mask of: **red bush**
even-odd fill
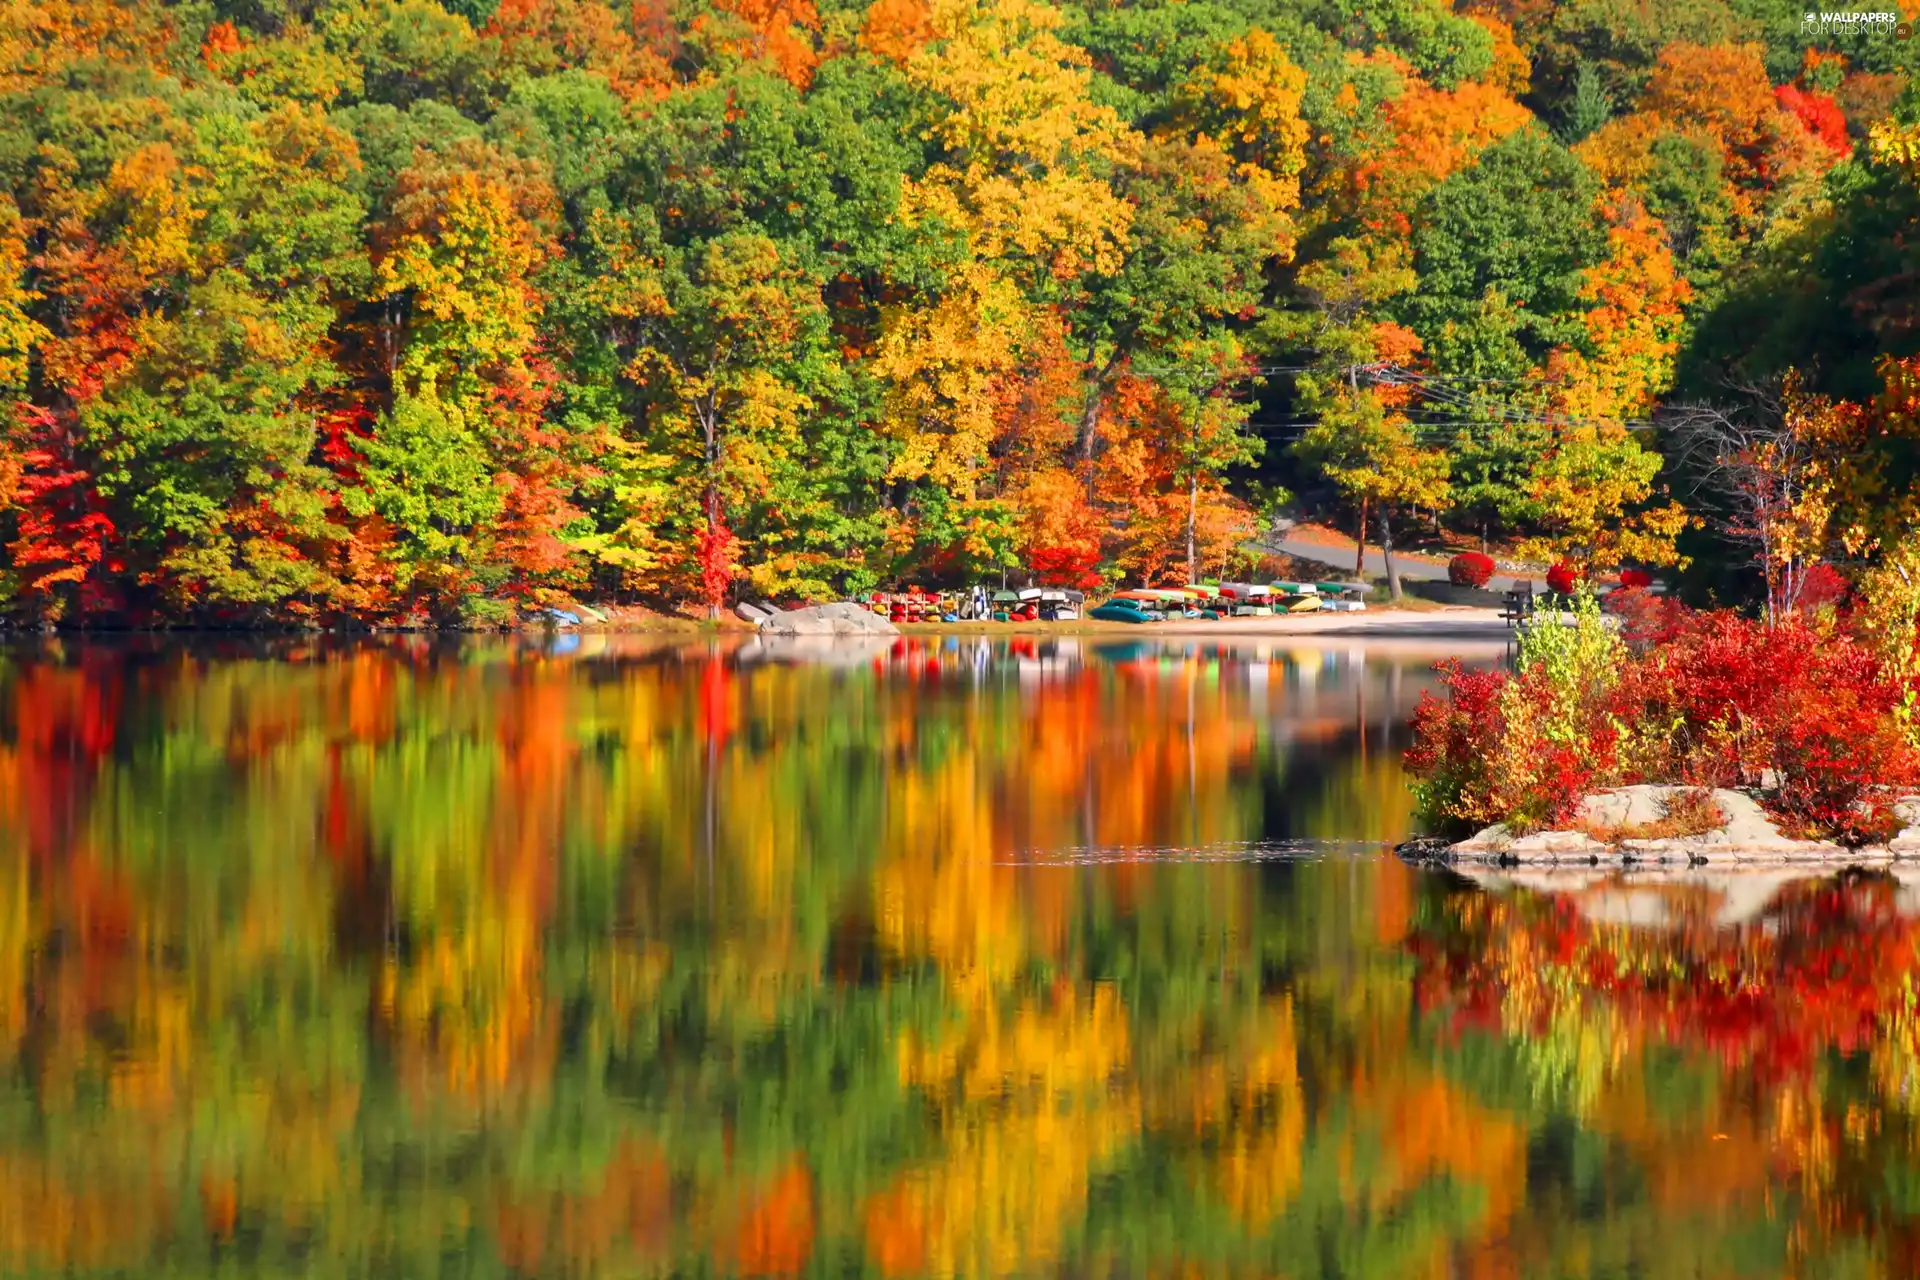
[[[1472,671],[1451,660],[1438,666],[1445,700],[1424,693],[1413,718],[1413,744],[1404,757],[1409,770],[1417,779],[1423,811],[1450,827],[1474,829],[1501,822],[1525,829],[1566,823],[1572,817],[1582,798],[1596,785],[1595,760],[1611,767],[1617,730],[1600,718],[1601,707],[1592,707],[1579,750],[1567,744],[1545,741],[1509,722],[1508,710],[1523,721],[1550,698],[1538,671],[1515,677],[1501,671]]]
[[[1685,607],[1672,597],[1655,595],[1643,587],[1628,587],[1608,594],[1603,603],[1606,612],[1622,618],[1622,636],[1636,653],[1652,645],[1670,641],[1689,616]]]
[[[1629,645],[1613,679],[1567,706],[1535,669],[1518,676],[1442,668],[1447,700],[1424,699],[1413,720],[1414,743],[1406,758],[1429,814],[1455,825],[1562,823],[1592,789],[1641,782],[1762,788],[1768,805],[1790,831],[1859,842],[1888,835],[1888,801],[1920,784],[1920,756],[1900,712],[1914,691],[1850,635],[1796,614],[1770,625],[1728,612],[1696,613],[1638,590],[1617,593]]]
[[[1491,557],[1479,552],[1465,552],[1452,558],[1448,566],[1449,581],[1454,585],[1475,588],[1484,587],[1491,578],[1496,566]]]
[[[1498,707],[1500,692],[1510,678],[1502,671],[1470,671],[1451,658],[1436,668],[1446,695],[1444,700],[1423,692],[1412,719],[1412,744],[1405,756],[1407,767],[1422,782],[1424,806],[1437,816],[1472,824],[1487,815],[1474,811],[1490,794],[1490,756],[1503,731]]]
[[[1850,585],[1846,578],[1830,564],[1820,562],[1809,567],[1806,571],[1796,605],[1802,611],[1812,612],[1841,603],[1850,592]]]
[[[1100,578],[1097,571],[1100,555],[1097,545],[1070,544],[1063,546],[1043,546],[1031,548],[1028,553],[1028,563],[1039,585],[1087,590],[1099,586]]]
[[[1632,662],[1613,698],[1612,714],[1628,725],[1662,726],[1666,759],[1650,758],[1641,765],[1667,776],[1628,780],[1684,781],[1723,786],[1770,786],[1769,804],[1792,825],[1847,837],[1866,835],[1878,820],[1858,811],[1861,802],[1877,805],[1876,786],[1905,787],[1920,781],[1920,764],[1894,715],[1906,691],[1883,671],[1871,653],[1848,636],[1819,628],[1795,616],[1772,625],[1726,613],[1704,613],[1688,616],[1666,641]]]
[[[1549,589],[1557,594],[1568,595],[1573,593],[1579,583],[1585,579],[1585,570],[1569,562],[1563,561],[1555,564],[1549,569],[1546,578]]]
[[[1645,570],[1633,568],[1627,568],[1620,571],[1619,578],[1621,588],[1629,590],[1650,588],[1653,584],[1653,576]]]

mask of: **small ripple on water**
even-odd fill
[[[1153,862],[1195,862],[1310,861],[1339,856],[1373,855],[1391,851],[1391,845],[1383,842],[1305,838],[1243,842],[1214,842],[1177,846],[1143,845],[1070,846],[1022,850],[1008,858],[995,860],[997,865],[1094,865]]]

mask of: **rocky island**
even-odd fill
[[[1504,824],[1493,824],[1458,842],[1427,838],[1402,847],[1405,854],[1418,860],[1473,864],[1588,867],[1677,866],[1763,866],[1798,863],[1850,865],[1920,858],[1920,795],[1904,796],[1887,807],[1899,826],[1889,840],[1851,845],[1830,839],[1802,839],[1785,832],[1754,795],[1727,788],[1706,789],[1642,783],[1608,790],[1583,798],[1567,828],[1517,833]]]

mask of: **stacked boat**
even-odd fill
[[[1055,588],[1028,588],[1016,591],[1003,590],[993,594],[991,620],[1006,622],[1049,621],[1073,621],[1079,618],[1085,595],[1081,592]]]
[[[1294,582],[1276,581],[1270,585],[1278,608],[1290,613],[1323,611],[1338,612],[1356,612],[1365,610],[1364,596],[1370,589],[1369,584],[1348,582]]]
[[[1223,583],[1220,587],[1221,596],[1230,603],[1232,617],[1269,616],[1275,612],[1273,587],[1267,585],[1243,583]]]
[[[1278,581],[1270,584],[1232,582],[1217,584],[1190,584],[1184,587],[1144,588],[1118,592],[1108,601],[1089,612],[1089,617],[1110,621],[1147,622],[1171,618],[1204,619],[1270,616],[1277,613],[1354,612],[1365,610],[1364,595],[1371,589],[1366,583]]]
[[[1355,612],[1364,610],[1368,583],[1277,581],[1267,584],[1235,582],[1138,589],[1118,592],[1108,601],[1085,614],[1099,620],[1141,622],[1171,619],[1220,619],[1322,611]],[[967,591],[871,593],[858,602],[895,622],[991,620],[1004,622],[1073,621],[1082,616],[1085,601],[1081,592],[1050,588],[991,591],[981,586]]]
[[[1021,621],[1077,621],[1084,603],[1084,594],[1075,590],[1048,588],[991,591],[983,586],[967,590],[872,592],[856,598],[856,603],[894,622]]]
[[[1315,584],[1326,610],[1341,612],[1360,612],[1366,609],[1365,597],[1371,589],[1370,584],[1350,582],[1324,582]]]
[[[1100,620],[1135,622],[1160,621],[1168,619],[1217,619],[1230,616],[1233,602],[1222,594],[1222,588],[1209,584],[1197,584],[1184,587],[1146,588],[1118,592],[1108,601],[1089,612],[1089,617]]]

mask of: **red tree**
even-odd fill
[[[1852,152],[1852,143],[1848,136],[1845,114],[1833,98],[1824,94],[1789,84],[1778,86],[1773,92],[1781,107],[1797,116],[1810,133],[1838,155],[1845,156]]]

